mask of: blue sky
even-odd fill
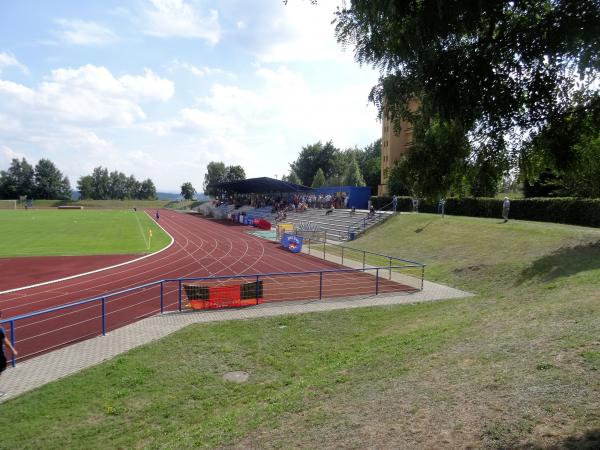
[[[0,169],[7,169],[11,159],[24,157],[33,164],[42,157],[51,159],[73,182],[99,165],[133,174],[139,179],[152,178],[160,191],[178,191],[183,182],[190,181],[200,190],[207,162],[214,161],[243,165],[248,177],[283,175],[304,144],[332,139],[338,147],[365,146],[381,136],[375,108],[366,101],[370,89],[378,79],[377,71],[354,63],[351,51],[343,51],[335,41],[332,22],[338,0],[320,1],[317,7],[304,0],[289,0],[287,7],[281,0],[140,0],[92,2],[84,1],[0,1]]]

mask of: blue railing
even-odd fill
[[[63,346],[75,340],[80,340],[91,335],[106,335],[107,329],[107,317],[106,304],[109,299],[156,286],[160,286],[159,297],[159,310],[161,314],[165,311],[165,286],[169,283],[177,283],[177,311],[183,311],[183,286],[185,282],[218,282],[224,280],[247,279],[255,280],[257,288],[256,293],[256,303],[259,304],[258,282],[270,278],[318,275],[319,281],[318,299],[322,300],[324,293],[324,278],[329,274],[359,272],[365,273],[370,271],[374,272],[374,280],[373,293],[378,296],[381,292],[380,271],[390,270],[390,280],[392,269],[404,270],[415,269],[420,272],[419,276],[412,276],[420,286],[416,287],[410,286],[414,291],[423,289],[424,270],[425,265],[415,262],[393,258],[404,263],[396,266],[380,267],[372,267],[337,269],[326,269],[311,271],[260,273],[256,274],[195,277],[167,278],[129,288],[117,292],[113,292],[63,305],[15,316],[4,320],[0,320],[0,325],[9,324],[10,328],[10,337],[13,347],[17,346],[16,334],[17,322],[60,311],[71,310],[86,305],[100,304],[101,310],[101,321],[100,328],[96,333],[86,330],[86,334],[65,342],[59,342],[56,346]],[[30,356],[49,350],[49,348],[43,348],[24,356]],[[16,366],[16,357],[12,354],[12,366]],[[368,293],[358,291],[357,295],[365,295]],[[274,299],[268,301],[278,301],[286,299]],[[74,323],[67,326],[74,326],[78,324]],[[363,288],[364,284],[358,287]]]
[[[386,208],[393,205],[393,202],[391,202],[378,209],[372,217],[370,214],[357,221],[353,223],[348,225],[348,239],[350,239],[351,233],[357,234],[361,231],[364,231],[367,227],[367,222],[369,222],[377,216],[377,221],[378,223],[384,213],[381,211]]]
[[[340,248],[341,265],[344,265],[344,254],[350,252],[360,253],[362,257],[358,259],[350,258],[349,259],[360,262],[362,261],[362,269],[366,270],[367,255],[386,259],[388,262],[387,269],[391,269],[399,267],[418,267],[424,269],[427,265],[414,261],[400,258],[380,253],[363,250],[341,244],[337,244],[327,240],[326,232],[324,239],[308,239],[308,244],[307,246],[309,255],[316,255],[313,249],[316,241],[320,256],[322,250],[322,259],[327,259],[327,248]],[[334,256],[339,256],[334,254],[330,253]]]

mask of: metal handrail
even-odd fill
[[[361,228],[358,224],[362,223],[362,230],[366,229],[366,221],[368,217],[369,216],[366,216],[361,219],[349,225],[348,226],[348,235],[349,235],[351,231],[355,230],[357,231],[361,229]],[[378,214],[378,218],[381,218],[383,209],[393,204],[393,201],[389,203],[383,206],[376,211],[376,214]]]
[[[239,275],[228,275],[201,277],[186,277],[161,279],[115,292],[108,293],[66,304],[15,316],[6,319],[0,320],[0,324],[10,324],[11,343],[14,347],[16,343],[15,334],[15,325],[18,321],[58,311],[69,309],[96,302],[100,302],[102,307],[101,322],[102,320],[101,334],[106,335],[106,316],[105,303],[109,298],[150,287],[160,285],[160,313],[163,313],[164,293],[164,284],[174,282],[178,283],[178,301],[179,311],[182,311],[182,287],[184,281],[205,281],[229,279],[254,279],[258,282],[262,278],[284,276],[320,275],[319,299],[322,299],[323,287],[323,275],[329,273],[363,272],[372,270],[376,272],[375,281],[375,294],[379,293],[379,274],[381,270],[389,270],[390,278],[393,269],[405,269],[414,268],[421,269],[421,290],[423,289],[425,264],[383,255],[391,259],[389,266],[373,267],[367,267],[363,264],[363,268],[331,269],[326,269],[310,271],[286,272],[259,273]],[[392,265],[392,260],[412,263],[409,265]],[[16,356],[12,354],[12,366],[16,367]],[[258,288],[257,290],[257,305],[258,303]]]

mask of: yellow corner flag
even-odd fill
[[[148,237],[149,235],[148,244],[148,250],[150,249],[152,236],[153,234],[151,229],[148,229]]]

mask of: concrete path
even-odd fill
[[[70,375],[88,367],[93,366],[136,347],[164,337],[190,324],[265,317],[376,306],[403,304],[467,297],[473,294],[442,285],[425,281],[423,290],[412,294],[394,294],[364,297],[344,298],[264,304],[242,309],[171,313],[151,317],[113,331],[106,335],[90,339],[20,363],[15,368],[9,367],[0,378],[0,390],[6,394],[0,398],[1,402],[45,384]],[[392,272],[392,279],[404,283],[410,278]],[[344,262],[348,267],[357,266],[358,263],[345,259]],[[339,263],[339,258],[328,255],[327,259]],[[420,284],[420,279],[412,279],[412,284]]]

